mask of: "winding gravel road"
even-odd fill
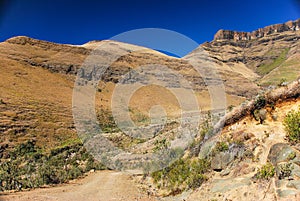
[[[152,197],[147,196],[147,193],[140,190],[129,175],[121,172],[105,171],[98,171],[100,172],[91,173],[86,177],[82,179],[77,180],[72,183],[53,187],[45,188],[41,188],[28,191],[13,193],[0,194],[0,201],[155,201],[156,199]]]

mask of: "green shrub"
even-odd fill
[[[93,169],[96,170],[102,170],[106,169],[104,165],[100,162],[96,160],[89,154],[89,155],[86,161],[87,161],[85,167],[85,172],[87,172]]]
[[[188,159],[179,159],[170,166],[159,171],[153,172],[151,175],[155,184],[157,184],[157,188],[166,189],[170,191],[170,194],[177,194],[187,189],[194,189],[200,187],[201,185],[207,178],[204,174],[209,170],[210,166],[209,161],[202,159],[194,159],[196,160]]]
[[[270,163],[267,163],[267,164],[261,167],[258,171],[255,176],[258,179],[265,179],[267,180],[271,178],[275,175],[275,170],[274,166]]]
[[[259,109],[263,108],[266,104],[266,100],[265,96],[261,95],[259,95],[256,99],[254,105],[255,109]]]
[[[190,163],[190,169],[191,173],[188,178],[187,183],[189,188],[194,189],[195,189],[201,186],[202,183],[207,180],[207,177],[203,174],[210,168],[210,164],[208,161],[204,160],[195,160]]]
[[[0,172],[1,190],[10,190],[19,189],[19,187],[21,183],[21,179],[19,174],[18,174],[20,171],[19,167],[20,165],[20,161],[6,161],[0,164]]]
[[[30,140],[26,142],[19,145],[13,149],[10,153],[10,155],[11,159],[15,159],[19,157],[21,157],[27,155],[36,153],[38,150],[36,148],[36,144],[35,146],[36,142],[34,140]]]
[[[80,167],[76,166],[72,166],[72,168],[67,171],[67,178],[72,180],[73,179],[78,178],[78,177],[83,175],[83,171]]]
[[[294,151],[290,153],[287,158],[288,160],[292,160],[296,158],[297,154],[296,156],[296,151],[295,153]]]
[[[287,139],[292,143],[299,143],[300,141],[300,106],[297,111],[293,110],[289,112],[288,113],[284,119],[284,121],[283,123],[285,127]]]
[[[229,149],[228,143],[226,142],[220,141],[222,142],[217,142],[212,152],[213,152],[213,154],[219,153],[222,152],[228,151]]]
[[[278,86],[284,86],[287,81],[287,79],[285,78],[281,78],[279,84],[278,82]]]
[[[8,159],[0,159],[0,191],[9,190],[18,190],[37,187],[47,184],[57,184],[66,182],[67,180],[74,179],[82,175],[91,169],[105,169],[103,165],[92,157],[80,143],[70,144],[58,147],[48,152],[42,152],[40,148],[36,146],[35,141],[28,141],[17,146],[7,154],[11,157]]]
[[[206,117],[204,122],[201,123],[200,128],[200,136],[202,140],[205,136],[209,136],[213,134],[213,130],[212,121],[211,113],[209,112]]]
[[[293,169],[293,164],[291,163],[286,163],[278,165],[277,170],[277,175],[279,179],[283,179],[287,177],[290,177]]]

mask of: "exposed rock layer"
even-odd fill
[[[226,30],[220,30],[215,34],[214,39],[215,40],[233,40],[237,41],[244,40],[248,40],[260,38],[269,35],[273,33],[278,33],[288,31],[298,31],[300,28],[300,19],[299,19],[295,21],[289,21],[285,23],[281,24],[278,24],[267,26],[251,32],[242,32]]]

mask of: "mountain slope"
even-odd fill
[[[265,86],[279,84],[284,81],[293,81],[299,76],[300,68],[298,60],[300,52],[300,33],[299,29],[300,19],[293,22],[291,21],[284,24],[273,25],[262,28],[252,32],[241,32],[222,30],[218,31],[215,36],[213,41],[202,44],[200,48],[202,48],[209,52],[210,57],[217,64],[219,69],[231,69],[235,72],[242,74],[249,79]],[[185,57],[191,58],[197,53],[197,49]]]
[[[95,47],[104,44],[108,45],[112,49],[100,50],[112,52],[117,55],[122,52],[129,53],[124,56],[120,57],[116,62],[112,64],[105,74],[104,81],[99,87],[102,92],[97,96],[99,100],[103,100],[99,106],[104,110],[110,110],[110,100],[114,88],[121,76],[134,69],[142,65],[153,64],[165,65],[183,75],[187,80],[191,81],[195,90],[200,103],[200,107],[206,109],[210,107],[210,98],[202,78],[197,73],[187,61],[167,56],[161,53],[145,48],[140,51],[141,47],[113,41],[95,41],[79,46],[57,44],[21,36],[12,38],[0,43],[1,81],[2,79],[0,97],[5,104],[1,104],[1,116],[2,142],[13,144],[20,139],[24,140],[34,137],[42,145],[47,147],[57,145],[71,137],[75,137],[76,133],[72,121],[71,101],[73,84],[78,70],[85,60]],[[236,73],[225,70],[220,73],[224,80],[226,79],[225,85],[226,89],[229,93],[228,97],[228,105],[237,105],[246,97],[254,95],[257,87],[249,81],[246,81],[245,85],[236,88],[237,84],[245,78]],[[180,105],[176,102],[165,101],[172,100],[167,93],[162,93],[151,86],[144,89],[150,92],[149,96],[154,98],[144,99],[143,105],[136,102],[143,97],[143,92],[137,93],[132,101],[132,107],[144,115],[148,115],[149,108],[156,102],[162,104],[167,107],[171,107],[170,111],[175,117]],[[155,102],[155,97],[159,97],[163,102],[156,100]],[[138,48],[139,52],[133,52]],[[171,80],[167,80],[173,85]]]

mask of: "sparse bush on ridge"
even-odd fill
[[[267,117],[267,111],[264,109],[263,108],[267,105],[267,101],[265,96],[264,95],[260,95],[255,99],[254,106],[254,110],[252,112],[252,116],[253,116],[255,120],[260,122],[261,125]],[[274,105],[273,107],[275,107]]]

